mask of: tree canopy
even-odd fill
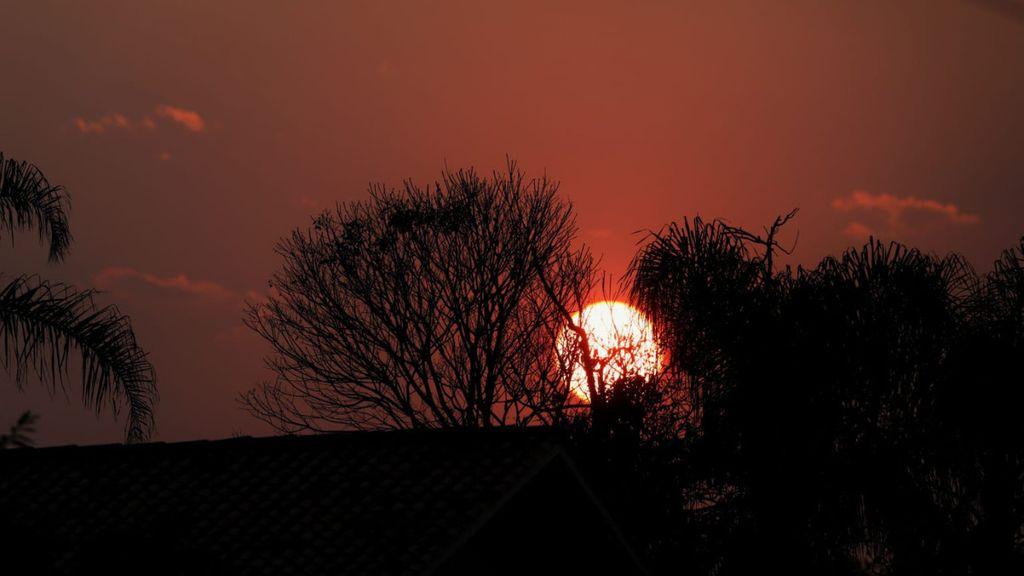
[[[545,177],[530,180],[511,162],[506,171],[482,177],[472,171],[443,172],[441,180],[426,188],[409,182],[399,191],[373,185],[368,201],[340,205],[317,216],[310,228],[296,230],[277,245],[284,264],[270,281],[272,292],[267,301],[250,305],[246,323],[269,342],[274,352],[266,361],[277,377],[242,398],[252,412],[283,431],[303,430],[520,425],[558,420],[566,405],[571,349],[558,354],[555,343],[563,327],[566,309],[578,309],[593,282],[593,259],[585,248],[572,245],[577,229],[571,205],[557,197],[557,184]]]
[[[660,539],[699,571],[718,574],[747,573],[771,565],[807,573],[986,573],[1024,565],[1024,460],[1021,446],[1024,430],[1016,413],[1024,392],[1020,378],[1024,245],[1006,251],[988,274],[979,276],[959,254],[940,256],[876,239],[824,259],[815,268],[775,269],[771,259],[782,218],[761,237],[718,221],[684,220],[648,237],[633,262],[630,277],[633,297],[652,320],[671,361],[659,386],[681,396],[684,423],[669,468],[645,465],[676,478],[661,503],[678,507],[675,515],[662,515]]]

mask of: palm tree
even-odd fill
[[[126,441],[131,442],[147,441],[153,430],[153,407],[157,399],[155,375],[146,353],[137,343],[128,318],[112,306],[97,308],[93,299],[95,291],[44,280],[32,275],[21,275],[0,284],[0,366],[10,374],[20,391],[33,376],[51,391],[66,390],[71,352],[75,351],[81,360],[81,395],[85,406],[99,411],[106,405],[116,414],[127,408]],[[0,231],[12,235],[16,231],[37,228],[41,244],[49,244],[49,261],[60,262],[69,250],[71,238],[67,217],[68,196],[63,187],[51,185],[36,166],[5,157],[0,152]]]

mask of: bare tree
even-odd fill
[[[571,205],[557,198],[557,184],[546,178],[527,180],[511,161],[506,171],[484,178],[471,171],[443,172],[441,181],[425,188],[407,182],[400,192],[372,185],[368,201],[341,205],[316,217],[311,229],[297,230],[276,246],[285,263],[272,279],[268,301],[249,305],[247,324],[270,343],[273,353],[265,360],[277,378],[243,395],[242,402],[253,414],[285,432],[342,428],[480,427],[558,421],[567,403],[569,377],[577,350],[555,347],[563,328],[564,310],[579,309],[593,283],[594,260],[586,249],[572,247],[577,230]]]

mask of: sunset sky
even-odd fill
[[[236,395],[271,375],[260,364],[264,346],[241,322],[243,300],[260,298],[280,261],[272,249],[279,238],[335,202],[366,199],[368,183],[435,179],[443,167],[500,168],[509,154],[529,173],[554,176],[576,208],[581,235],[614,278],[623,274],[642,230],[698,214],[756,228],[796,206],[801,209],[785,240],[800,239],[791,264],[810,264],[872,234],[938,252],[961,251],[982,271],[1024,233],[1024,6],[1015,1],[823,2],[554,2],[324,2],[0,1],[0,152],[33,163],[71,192],[73,245],[66,263],[50,266],[33,235],[21,234],[0,246],[0,270],[7,277],[24,272],[104,290],[99,300],[129,314],[157,372],[161,394],[155,439],[164,441],[270,432],[237,406]],[[51,401],[38,386],[20,395],[9,382],[0,388],[0,427],[28,408],[42,414],[38,444],[114,442],[121,439],[122,422],[87,412],[76,399]]]

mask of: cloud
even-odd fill
[[[858,189],[847,196],[837,198],[832,201],[831,206],[835,209],[846,212],[858,210],[869,211],[879,211],[887,216],[891,225],[902,225],[905,213],[921,213],[937,215],[954,224],[977,224],[981,218],[975,214],[965,212],[957,205],[950,203],[943,203],[935,200],[912,197],[900,197],[889,194],[874,194]]]
[[[845,236],[861,241],[866,240],[873,235],[873,230],[862,223],[858,222],[852,222],[847,225],[843,232]]]
[[[157,119],[162,119],[193,133],[198,133],[206,131],[206,123],[202,116],[196,111],[169,105],[160,105],[155,108],[151,114],[147,114],[137,121],[131,120],[127,115],[120,113],[113,113],[96,118],[76,117],[73,121],[75,128],[83,134],[101,134],[112,131],[119,130],[127,131],[138,130],[152,131],[158,128]]]
[[[74,118],[75,127],[83,134],[102,133],[109,130],[126,129],[131,129],[131,124],[127,117],[119,113],[115,113],[94,119],[88,119],[81,117]]]
[[[124,280],[132,280],[139,281],[154,287],[210,299],[221,300],[241,300],[246,296],[211,281],[189,279],[185,274],[167,277],[163,277],[128,267],[107,267],[93,276],[92,281],[97,288],[108,289],[115,284]]]
[[[186,109],[168,105],[162,105],[157,107],[155,113],[161,117],[167,118],[180,125],[192,132],[204,132],[206,124],[204,120],[198,112]]]

